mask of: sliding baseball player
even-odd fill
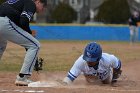
[[[92,42],[88,44],[87,45],[85,48],[83,55],[82,55],[77,59],[72,67],[65,78],[63,79],[63,83],[67,84],[71,84],[82,72],[83,74],[84,75],[87,82],[92,83],[94,82],[94,80],[98,79],[104,84],[109,84],[117,82],[117,80],[121,74],[122,70],[121,69],[121,63],[120,59],[115,56],[111,54],[105,53],[102,52],[102,48],[101,47],[98,43],[94,42]]]

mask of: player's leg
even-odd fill
[[[26,53],[24,60],[24,62],[21,69],[20,73],[23,75],[31,75],[32,73],[33,68],[35,64],[36,59],[40,48],[40,43],[31,35],[19,27],[17,26],[7,18],[5,16],[5,21],[4,19],[5,23],[4,21],[5,24],[3,28],[3,30],[6,30],[2,32],[5,34],[3,34],[7,40],[8,40],[21,46],[28,49],[28,51]],[[28,81],[25,81],[25,85],[27,85]],[[22,80],[22,79],[20,79],[18,75],[19,80]],[[25,79],[23,79],[24,80],[28,77],[25,77]],[[24,78],[24,76],[22,77]]]
[[[134,41],[134,26],[130,26],[130,43],[133,43]]]
[[[5,38],[4,40],[3,29],[3,17],[0,17],[0,60],[6,48],[7,44],[7,40]]]
[[[7,45],[7,41],[5,39],[1,38],[1,35],[0,38],[0,60],[5,50]]]
[[[42,70],[42,66],[43,66],[44,59],[42,58],[37,57],[36,62],[35,60],[34,71],[38,71],[37,72],[41,70]],[[29,49],[25,48],[26,51]]]
[[[138,42],[138,27],[135,27],[134,38],[135,42]]]

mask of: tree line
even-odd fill
[[[130,10],[127,0],[105,0],[105,2],[99,7],[99,11],[97,15],[95,16],[94,20],[98,22],[109,23],[113,23],[118,24],[127,23],[127,21],[130,15]],[[70,23],[76,20],[77,20],[77,13],[70,5],[63,3],[61,3],[57,5],[53,10],[50,15],[52,20],[52,24],[53,22],[58,23]],[[7,0],[0,0],[0,4],[5,1]]]

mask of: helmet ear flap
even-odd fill
[[[99,62],[100,58],[98,58],[96,62]]]

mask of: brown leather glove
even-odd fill
[[[122,70],[118,69],[120,70],[113,70],[113,75],[112,82],[117,82],[117,79],[121,76]]]
[[[38,58],[40,59],[37,58],[34,68],[35,71],[38,71],[43,70],[43,66],[44,60],[43,58]]]

